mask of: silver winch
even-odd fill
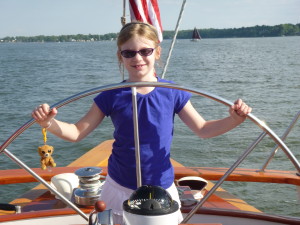
[[[98,199],[99,201],[99,199],[101,192],[101,188],[102,184],[100,180],[102,169],[98,167],[86,167],[84,168],[79,169],[74,173],[78,176],[79,180],[79,188],[75,189],[74,194],[74,199],[76,204],[84,206],[93,206]]]

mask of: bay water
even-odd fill
[[[278,37],[268,38],[204,39],[198,42],[177,39],[165,78],[187,87],[205,91],[215,94],[231,101],[241,98],[253,107],[253,114],[267,123],[280,137],[300,108],[300,37]],[[0,143],[4,142],[10,135],[31,118],[30,114],[33,108],[46,101],[51,105],[76,93],[96,87],[120,82],[122,79],[116,56],[116,41],[104,41],[100,42],[50,43],[0,43]],[[176,117],[172,157],[186,166],[212,167],[230,167],[262,131],[249,120],[230,132],[218,137],[209,139],[199,139]],[[239,182],[225,182],[222,187],[263,211],[299,217],[300,213],[296,187],[291,185],[279,185],[254,183],[246,184]],[[78,143],[70,143],[59,139],[48,133],[48,144],[55,147],[54,157],[58,167],[64,167],[102,141],[112,138],[112,125],[108,118],[86,139]],[[40,127],[35,124],[14,141],[7,149],[31,167],[39,167],[38,147],[44,143]],[[199,96],[192,96],[192,103],[205,119],[217,119],[228,115],[228,108],[221,104]],[[89,109],[94,96],[90,96],[60,108],[57,118],[69,122],[76,122]],[[259,169],[275,145],[271,139],[266,137],[239,167]],[[24,184],[0,185],[0,202],[9,202],[37,184]],[[300,122],[298,122],[285,142],[299,161],[300,158]],[[295,168],[280,149],[267,169],[289,170]],[[162,42],[163,54],[157,65],[157,74],[161,75],[171,43],[170,39]],[[0,159],[0,170],[20,168],[2,153]]]

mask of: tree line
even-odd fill
[[[199,29],[200,34],[202,38],[230,38],[253,37],[267,37],[290,36],[300,36],[300,24],[281,24],[279,25],[271,26],[261,25],[263,26],[244,27],[240,28],[218,29]],[[115,40],[118,34],[116,33],[111,33],[103,35],[91,34],[86,35],[82,34],[70,35],[48,36],[41,35],[37,36],[27,37],[25,36],[7,37],[0,39],[1,42],[75,42],[84,41],[82,42],[92,41]],[[191,39],[191,37],[193,30],[183,30],[178,32],[177,39]],[[174,31],[164,31],[163,34],[164,39],[172,39],[174,35]]]
[[[290,36],[300,36],[300,24],[292,25],[294,24],[280,24],[282,25],[271,26],[261,25],[263,26],[245,27],[240,28],[218,29],[203,29],[199,30],[200,34],[202,38],[230,38],[261,37],[267,37]],[[178,39],[184,39],[191,38],[191,30],[186,30],[178,33]],[[170,33],[170,34],[166,32],[164,35],[166,38],[170,37],[174,34]]]

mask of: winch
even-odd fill
[[[74,173],[78,176],[79,180],[79,188],[75,189],[74,194],[75,203],[82,206],[93,206],[98,199],[99,199],[101,192],[101,188],[102,184],[100,180],[102,169],[98,167],[86,167],[84,168],[79,169]]]

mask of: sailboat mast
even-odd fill
[[[123,0],[123,16],[121,18],[121,23],[123,27],[126,23],[126,0]]]

